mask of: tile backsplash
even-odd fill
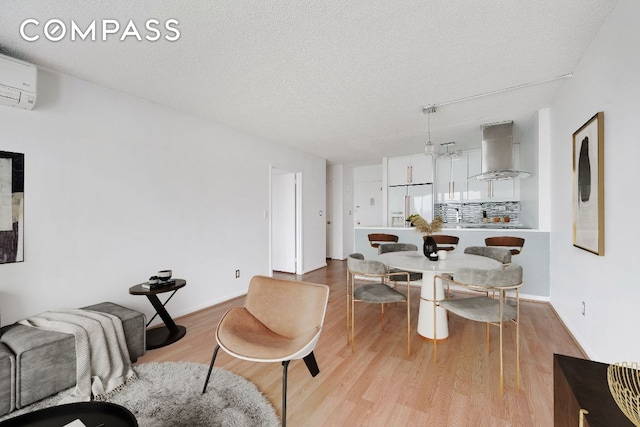
[[[439,215],[443,218],[445,222],[452,223],[456,222],[456,208],[461,216],[460,222],[469,223],[478,223],[482,222],[483,214],[485,210],[488,218],[501,217],[509,217],[511,222],[519,223],[520,201],[508,201],[506,202],[479,202],[475,203],[465,202],[458,202],[436,203],[434,206],[434,217]]]

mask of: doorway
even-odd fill
[[[270,189],[271,193],[270,204],[271,219],[270,224],[270,262],[271,272],[275,271],[302,275],[301,236],[301,199],[300,195],[301,173],[299,172],[272,166],[270,177]]]
[[[326,259],[333,259],[333,230],[332,225],[333,203],[333,188],[332,190],[333,182],[328,180],[326,182],[326,245]]]

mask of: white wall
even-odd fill
[[[550,111],[548,107],[535,113],[530,127],[525,132],[519,146],[519,165],[515,165],[521,170],[531,172],[531,177],[518,179],[521,206],[520,221],[525,224],[535,229],[546,232],[550,231],[550,190],[551,186],[550,173],[550,150],[551,144]]]
[[[354,168],[354,216],[355,226],[383,226],[383,195],[382,164]]]
[[[346,259],[349,254],[353,253],[354,243],[354,167],[345,166],[343,170],[344,175],[343,180],[344,185],[343,194],[343,204],[344,208],[343,213],[343,238],[342,255],[340,259]]]
[[[33,112],[3,107],[0,112],[1,150],[25,153],[25,262],[0,265],[0,309],[3,325],[52,308],[75,307],[108,300],[152,314],[153,310],[145,297],[128,295],[128,287],[144,281],[159,269],[171,268],[176,276],[187,280],[187,286],[179,291],[167,307],[172,315],[181,315],[244,293],[251,275],[269,273],[268,254],[268,220],[263,213],[268,207],[269,163],[303,171],[303,212],[304,270],[308,271],[325,265],[325,223],[319,212],[325,209],[325,160],[278,146],[187,115],[73,78],[40,69],[38,104]],[[235,279],[235,269],[241,269],[241,278]]]
[[[533,118],[531,126],[525,132],[522,139],[519,144],[514,147],[518,150],[517,155],[519,161],[516,167],[520,170],[531,172],[531,176],[527,178],[519,178],[520,204],[520,209],[519,218],[520,222],[535,229],[538,229],[539,219],[539,199],[538,182],[540,175],[538,171],[539,159],[539,115],[537,112]]]
[[[538,230],[547,232],[550,231],[551,209],[551,196],[550,198],[552,184],[551,179],[551,128],[550,109],[546,108],[538,111],[538,167],[537,171],[538,209]]]
[[[328,213],[328,219],[331,223],[329,229],[331,233],[329,240],[331,246],[329,249],[327,256],[333,259],[342,259],[343,255],[344,235],[342,231],[344,226],[343,209],[344,211],[344,201],[342,197],[343,187],[343,165],[331,165],[327,167],[327,177],[331,194],[331,207]]]
[[[327,167],[327,174],[329,186],[331,190],[331,211],[328,213],[331,224],[330,230],[331,236],[329,239],[331,246],[327,255],[333,259],[344,260],[353,249],[353,168],[343,165],[332,165]]]
[[[640,114],[640,56],[637,52],[640,45],[640,28],[637,24],[637,18],[640,14],[640,3],[633,0],[621,0],[587,53],[574,71],[574,77],[566,83],[551,108],[551,197],[551,302],[591,358],[605,362],[628,361],[640,361],[640,342],[637,331],[640,305],[640,279],[635,266],[637,241],[640,236],[636,216],[640,210],[638,162],[640,158],[640,146],[637,127]],[[572,246],[572,134],[598,111],[604,111],[605,189],[605,256],[600,257]],[[581,301],[586,302],[586,316],[581,315]]]

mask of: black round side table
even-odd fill
[[[146,296],[164,323],[164,326],[147,329],[146,334],[146,349],[152,349],[159,348],[174,343],[186,335],[186,328],[182,326],[177,325],[166,310],[165,306],[178,290],[186,285],[186,281],[182,279],[171,279],[168,284],[152,288],[146,288],[147,283],[142,283],[131,287],[128,292],[132,295],[142,295]],[[165,292],[173,292],[163,304],[159,299],[157,295]],[[147,328],[155,317],[155,315],[147,322]]]
[[[93,402],[81,402],[59,405],[38,410],[17,416],[0,422],[0,427],[40,427],[63,426],[79,419],[84,425],[89,426],[130,427],[137,427],[138,423],[133,414],[126,408],[112,403],[92,401]]]

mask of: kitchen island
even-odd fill
[[[513,257],[512,261],[523,267],[523,286],[521,290],[521,298],[544,301],[548,301],[550,296],[550,270],[549,233],[533,229],[520,228],[516,225],[498,224],[474,224],[464,224],[448,223],[439,234],[453,235],[461,238],[456,251],[463,252],[465,247],[472,246],[485,246],[484,239],[493,236],[514,236],[524,238],[525,242],[522,253]],[[422,235],[412,227],[361,227],[354,228],[354,237],[355,251],[363,254],[366,259],[373,259],[377,254],[377,249],[371,247],[368,241],[368,233],[384,233],[398,235],[400,243],[415,243],[421,251],[423,242]],[[487,226],[482,228],[476,226]]]

